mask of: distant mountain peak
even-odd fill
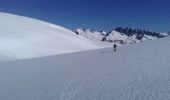
[[[82,36],[93,41],[98,42],[96,41],[100,42],[103,41],[105,42],[112,43],[125,44],[123,45],[128,44],[132,44],[145,41],[149,40],[153,40],[159,38],[165,37],[169,35],[170,33],[166,32],[158,33],[160,32],[153,32],[142,29],[131,27],[114,27],[109,31],[111,32],[101,31],[97,31],[93,29],[89,29],[83,28],[85,29],[80,28],[75,30],[74,32],[77,34]]]

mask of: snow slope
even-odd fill
[[[137,45],[133,45],[121,47],[119,47],[117,52],[113,52],[112,48],[103,49],[83,52],[60,55],[42,58],[19,61],[10,62],[6,63],[0,63],[0,100],[170,100],[170,37],[159,39],[159,40],[142,43]]]
[[[96,48],[97,46],[93,44],[84,38],[76,35],[72,32],[71,31],[59,26],[38,20],[26,17],[9,14],[0,12],[0,61],[4,60],[21,59],[36,57],[43,56],[58,54],[72,52],[84,50],[87,50]]]

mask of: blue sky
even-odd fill
[[[97,30],[109,30],[113,28],[113,26],[134,27],[145,29],[153,31],[170,31],[170,0],[0,0],[0,11],[3,12],[11,13],[26,16],[35,18],[50,22],[59,25],[69,28],[74,29],[79,27],[86,28],[93,28]]]

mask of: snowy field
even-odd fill
[[[75,53],[52,56],[33,59],[27,60],[16,61],[5,63],[0,63],[0,100],[170,100],[170,36],[159,40],[146,42],[141,44],[119,47],[117,52],[113,52],[113,48],[109,48]]]

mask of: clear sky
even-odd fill
[[[170,0],[0,0],[0,11],[3,12],[11,13],[15,14],[22,15],[46,21],[69,28],[73,29],[81,27],[84,28],[93,28],[99,30],[108,30],[113,28],[113,26],[133,27],[145,29],[153,31],[170,31]]]

